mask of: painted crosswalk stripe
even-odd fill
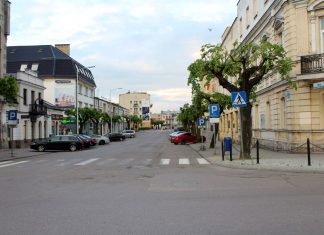
[[[16,165],[28,162],[30,161],[20,161],[18,162],[10,163],[8,164],[0,165],[0,168],[3,168],[4,167]]]
[[[0,166],[1,165],[7,164],[12,162],[14,161],[2,161],[4,162],[0,162]]]
[[[183,159],[179,159],[179,164],[182,165],[189,165],[190,164],[189,159],[185,158],[181,158]]]
[[[160,161],[160,165],[169,165],[170,163],[170,159],[161,159]]]
[[[83,166],[98,160],[100,158],[94,158],[87,160],[73,165],[79,166]]]
[[[202,158],[197,158],[198,163],[202,165],[206,165],[210,164],[206,159]]]

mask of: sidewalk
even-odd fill
[[[0,149],[0,162],[3,161],[18,159],[31,157],[34,156],[38,156],[48,154],[51,152],[38,152],[38,151],[27,148],[16,148],[18,149],[13,149],[13,155],[11,155],[11,149]]]
[[[206,150],[200,150],[202,143],[192,144],[189,146],[204,158],[213,164],[220,166],[232,168],[255,169],[273,170],[277,171],[294,172],[324,173],[324,153],[311,153],[311,166],[308,166],[308,162],[307,153],[299,154],[295,154],[279,152],[261,149],[259,149],[259,158],[260,156],[259,164],[257,164],[256,155],[256,150],[255,148],[251,150],[252,159],[242,160],[239,159],[239,152],[240,146],[236,145],[233,145],[233,152],[232,150],[233,161],[229,161],[229,152],[226,152],[224,161],[222,161],[222,156],[220,143],[217,141],[216,150],[216,155],[215,153],[215,149],[210,149],[208,143],[204,143]]]

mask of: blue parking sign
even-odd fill
[[[12,121],[17,120],[17,110],[10,110],[8,113],[8,120]]]
[[[210,118],[219,118],[220,114],[220,109],[219,104],[210,104],[209,106],[209,110]]]
[[[199,118],[198,117],[197,124],[199,126],[205,126],[206,122],[205,118],[201,118],[203,117]]]

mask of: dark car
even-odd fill
[[[182,144],[191,143],[197,143],[198,141],[198,140],[197,136],[193,135],[194,134],[187,132],[183,132],[185,133],[180,133],[174,136],[172,136],[170,141],[176,145],[180,143]]]
[[[41,141],[33,142],[30,146],[31,149],[34,149],[39,151],[52,150],[66,150],[75,151],[82,148],[82,141],[75,136],[71,135],[55,135],[57,136],[52,136],[51,138]]]
[[[85,137],[85,136],[78,134],[80,135],[73,135],[78,138],[81,142],[82,149],[85,148],[90,148],[91,145],[92,147],[90,139]]]
[[[81,134],[81,136],[87,138],[89,141],[91,146],[95,146],[97,143],[97,142],[96,138],[90,136],[85,134]]]
[[[125,140],[126,136],[121,133],[117,133],[117,132],[115,133],[111,133],[104,135],[107,136],[110,140],[111,141],[121,141]]]

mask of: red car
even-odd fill
[[[193,135],[193,134],[188,132],[184,132],[174,136],[172,136],[170,141],[176,145],[180,143],[183,144],[190,143],[194,143],[198,142],[198,140],[197,136]]]

